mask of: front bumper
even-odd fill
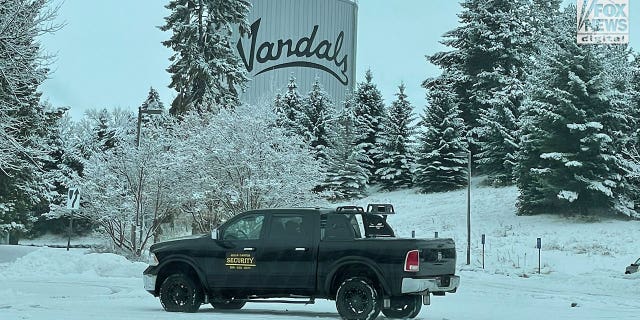
[[[156,292],[156,283],[157,277],[156,275],[148,274],[143,274],[143,278],[144,286],[145,290],[154,295],[156,295],[155,290]]]
[[[439,277],[419,279],[413,278],[403,278],[402,283],[401,292],[404,294],[416,294],[425,295],[436,292],[448,292],[452,293],[456,291],[460,283],[460,276],[442,276]]]

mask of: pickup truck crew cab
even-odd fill
[[[418,315],[422,304],[430,305],[430,296],[456,292],[460,279],[455,275],[456,251],[453,239],[398,239],[386,221],[386,215],[395,212],[390,204],[371,204],[366,211],[361,207],[350,206],[333,209],[307,208],[268,209],[249,211],[235,216],[209,235],[157,243],[150,248],[150,265],[143,273],[145,290],[158,297],[166,311],[196,312],[203,303],[210,303],[216,309],[240,309],[248,302],[280,302],[302,303],[293,299],[304,298],[303,303],[313,303],[316,298],[335,300],[338,312],[345,319],[375,319],[380,311],[389,318],[412,318]],[[289,300],[274,300],[268,298],[285,298]]]

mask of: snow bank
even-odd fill
[[[50,234],[49,233],[33,239],[20,239],[19,243],[22,245],[33,245],[37,246],[58,245],[67,245],[68,240],[66,236]],[[79,237],[71,237],[71,244],[74,245],[80,244],[84,245],[99,246],[108,243],[102,236],[95,234],[97,235],[90,235]]]
[[[74,277],[87,277],[91,278],[100,277],[121,277],[125,278],[136,277],[140,277],[147,264],[139,262],[132,262],[121,256],[115,254],[95,253],[88,253],[87,250],[75,250],[67,251],[64,249],[41,248],[29,253],[4,267],[0,267],[0,278],[18,278],[27,277],[32,278],[35,276],[43,278],[63,277],[67,276]]]
[[[7,264],[13,262],[19,258],[33,251],[37,250],[37,248],[33,247],[18,246],[12,245],[0,245],[0,264]]]

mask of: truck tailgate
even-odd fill
[[[414,274],[419,277],[424,276],[451,275],[455,274],[456,260],[456,253],[455,244],[452,239],[432,239],[420,242],[420,270]]]

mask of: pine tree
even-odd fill
[[[72,120],[68,113],[66,108],[55,108],[47,105],[47,127],[50,128],[48,138],[47,136],[49,160],[44,160],[40,171],[43,183],[49,186],[49,195],[47,199],[47,204],[43,203],[40,207],[46,210],[39,214],[30,233],[35,236],[48,233],[57,234],[65,234],[68,230],[68,221],[66,205],[67,192],[69,187],[77,186],[78,178],[82,176],[83,166],[82,150],[79,143],[81,139],[77,133],[77,123]],[[74,234],[86,234],[93,230],[93,225],[86,219],[76,216],[74,220]]]
[[[328,145],[331,118],[334,113],[334,109],[333,104],[328,95],[322,87],[318,79],[316,79],[313,84],[310,92],[304,101],[303,109],[304,117],[301,123],[309,138],[308,140],[311,147],[315,153],[316,159],[321,158],[326,158],[326,149]]]
[[[164,105],[161,100],[158,92],[152,87],[151,87],[147,98],[140,107],[144,110],[164,110]]]
[[[365,151],[370,160],[365,162],[371,163],[368,167],[370,174],[371,183],[377,180],[375,173],[381,166],[376,156],[377,152],[376,143],[382,132],[382,123],[385,112],[385,108],[381,92],[373,82],[373,76],[371,70],[367,70],[365,77],[365,81],[358,84],[354,97],[355,101],[355,113],[366,130],[366,136],[357,144],[364,144]]]
[[[528,15],[533,18],[534,33],[537,37],[539,39],[537,47],[540,48],[546,44],[552,37],[555,24],[560,12],[560,6],[563,0],[533,0]]]
[[[473,85],[475,76],[486,69],[484,61],[486,52],[479,47],[478,39],[482,39],[481,31],[482,27],[482,16],[481,11],[484,0],[463,0],[460,4],[464,10],[458,14],[460,25],[456,28],[445,33],[441,42],[445,46],[453,48],[453,50],[440,52],[428,57],[429,61],[443,70],[442,75],[424,81],[423,86],[428,90],[437,90],[438,83],[445,82],[452,84],[451,90],[455,94],[453,102],[458,103],[462,118],[468,129],[478,127],[479,109],[473,100],[471,89]]]
[[[519,214],[532,214],[544,212],[560,212],[586,214],[605,212],[616,212],[631,216],[637,215],[629,203],[630,192],[620,160],[621,137],[627,135],[624,123],[628,123],[628,115],[619,108],[620,91],[607,75],[606,60],[611,53],[606,47],[595,45],[578,45],[575,40],[575,6],[569,6],[560,16],[554,40],[543,53],[542,63],[529,82],[530,97],[523,106],[524,113],[520,121],[521,137],[516,169],[517,183],[520,193],[517,205]]]
[[[631,146],[628,146],[625,154],[628,160],[628,165],[631,166],[631,172],[628,176],[632,188],[631,197],[636,205],[636,212],[640,206],[640,57],[637,52],[634,55],[634,62],[632,66],[631,83],[631,90],[632,94],[631,107],[633,111],[631,113],[632,119],[636,119],[632,124]]]
[[[152,87],[151,87],[147,97],[140,107],[142,111],[151,110],[160,110],[164,111],[164,105],[161,100],[158,92]],[[151,115],[143,112],[141,115],[143,123],[148,123],[151,119]]]
[[[238,95],[245,87],[248,80],[245,68],[236,53],[231,38],[233,29],[237,24],[242,35],[249,30],[247,16],[251,6],[249,0],[171,0],[166,7],[172,13],[165,19],[167,23],[159,28],[163,31],[172,31],[172,38],[162,43],[176,52],[170,59],[173,64],[166,70],[173,75],[169,86],[178,92],[169,112],[178,116],[194,109],[200,113],[215,111],[220,108],[232,108],[239,105]]]
[[[382,167],[375,171],[383,187],[388,190],[410,187],[412,184],[412,175],[411,168],[413,160],[410,154],[410,145],[415,128],[413,124],[415,117],[413,114],[413,108],[407,98],[404,84],[400,84],[398,93],[396,93],[397,98],[388,110],[388,114],[383,121],[383,131],[378,141],[378,145],[380,149],[377,156]]]
[[[336,117],[335,124],[330,132],[329,147],[327,150],[328,155],[327,160],[327,179],[322,188],[324,191],[329,193],[329,199],[336,200],[355,199],[364,197],[368,179],[369,171],[361,164],[369,160],[362,145],[357,143],[363,138],[364,132],[359,125],[352,101],[347,101],[342,109]]]
[[[422,118],[416,164],[416,170],[414,176],[414,184],[422,193],[448,191],[457,189],[467,184],[467,144],[465,140],[464,124],[452,94],[448,89],[452,87],[447,83],[441,83],[436,90],[430,91],[428,97],[429,103]]]
[[[482,171],[489,174],[489,183],[495,186],[509,185],[514,182],[513,172],[516,162],[515,157],[518,147],[518,139],[517,135],[519,111],[523,97],[524,85],[519,76],[513,73],[513,68],[511,74],[507,74],[500,66],[490,76],[485,74],[483,78],[495,77],[496,86],[488,90],[490,95],[484,101],[489,107],[480,111],[478,122],[480,126],[473,131],[478,138],[476,142],[479,146],[479,152],[475,157],[480,165]]]
[[[288,119],[284,111],[284,104],[283,97],[281,93],[277,93],[275,98],[274,98],[272,110],[273,110],[277,117],[276,125],[282,127],[286,125],[288,121]]]
[[[305,129],[304,124],[308,122],[307,116],[304,111],[304,101],[297,91],[297,86],[295,77],[291,76],[287,88],[287,92],[283,95],[278,94],[279,98],[277,96],[274,103],[276,111],[280,118],[279,121],[281,125],[293,132],[303,137],[308,137],[308,133]]]
[[[95,121],[97,122],[94,129],[95,133],[93,137],[94,141],[93,146],[97,146],[97,149],[92,151],[105,151],[114,148],[118,142],[116,138],[116,129],[112,125],[112,119],[111,115],[106,108],[97,111]]]
[[[73,149],[69,148],[67,140],[75,140],[74,136],[63,130],[63,121],[69,121],[65,116],[68,108],[56,108],[46,105],[45,110],[45,125],[47,129],[47,133],[43,138],[48,150],[47,157],[42,159],[40,165],[40,170],[36,171],[37,183],[46,188],[34,208],[33,215],[36,220],[33,227],[32,234],[57,233],[66,232],[68,224],[66,201],[68,189],[74,186],[75,181],[80,175],[82,171],[82,164]],[[91,226],[85,223],[80,219],[76,219],[74,231],[78,231],[80,226],[82,231],[88,231]]]
[[[453,51],[436,53],[429,58],[432,63],[440,67],[444,71],[442,76],[426,80],[423,85],[428,89],[434,89],[440,81],[451,83],[455,101],[459,107],[470,137],[472,153],[481,161],[477,162],[481,171],[491,174],[490,179],[499,184],[511,183],[517,139],[513,136],[517,129],[518,110],[523,98],[523,83],[526,78],[526,70],[531,54],[535,52],[535,38],[532,33],[533,26],[531,21],[529,0],[467,0],[462,2],[463,12],[459,15],[461,26],[445,34],[442,43],[453,48]]]
[[[47,209],[41,207],[48,195],[49,186],[43,181],[40,168],[43,162],[49,160],[47,138],[51,130],[48,126],[46,109],[40,100],[41,95],[38,91],[38,87],[46,78],[48,70],[45,66],[48,58],[42,54],[37,37],[55,31],[59,27],[52,23],[56,13],[55,10],[48,9],[50,4],[47,0],[26,1],[16,0],[6,0],[0,6],[0,71],[0,137],[0,231],[8,231],[11,236],[11,242],[16,243],[18,235],[29,230],[37,214]]]
[[[513,170],[518,141],[516,137],[519,110],[523,100],[524,82],[526,78],[526,68],[529,62],[531,54],[535,52],[535,44],[530,21],[527,3],[522,1],[493,0],[483,4],[485,12],[483,19],[493,22],[481,31],[482,39],[482,47],[488,55],[485,68],[476,75],[473,91],[473,95],[479,111],[478,127],[471,132],[476,138],[480,150],[476,157],[482,171],[490,174],[489,178],[492,184],[499,185],[507,185],[513,182]]]
[[[634,125],[636,136],[640,139],[640,53],[635,52],[634,55],[634,62],[632,66],[632,72],[631,81],[632,89],[631,87],[632,97],[632,109],[636,112],[632,114],[634,119],[636,119]],[[640,140],[638,140],[638,144],[640,145]]]

